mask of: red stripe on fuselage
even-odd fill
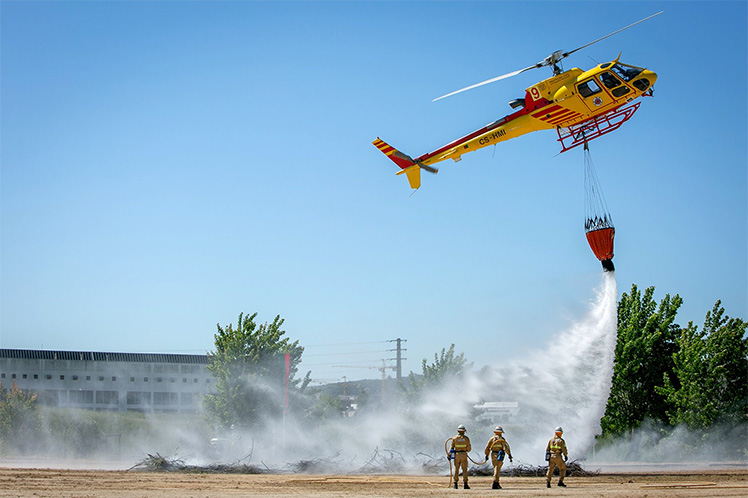
[[[560,116],[570,114],[576,114],[576,112],[568,109],[562,109],[562,110],[550,114],[546,117],[541,119],[555,119]]]
[[[532,114],[532,117],[536,118],[543,119],[543,116],[554,112],[565,109],[558,105],[552,105],[554,106],[546,107],[542,108],[541,110]]]
[[[582,115],[573,111],[567,111],[569,112],[560,113],[546,120],[549,124],[554,124],[576,118]]]
[[[577,114],[561,117],[557,119],[548,121],[549,124],[556,125],[573,120],[577,120],[582,116]]]

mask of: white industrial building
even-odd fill
[[[519,411],[519,402],[483,402],[483,403],[472,406],[481,413],[475,419],[486,421],[492,424],[495,424],[507,421],[514,417],[516,417]]]
[[[212,392],[215,377],[207,370],[208,355],[199,355],[32,350],[14,349],[0,349],[0,382],[6,391],[15,383],[20,389],[37,393],[39,403],[49,406],[91,409],[95,410],[188,413],[199,411],[204,394]]]

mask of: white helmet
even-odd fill
[[[561,426],[557,426],[559,427],[556,427],[554,431],[557,432],[563,433],[563,430]]]
[[[503,428],[501,426],[497,426],[494,430],[494,432],[503,432]]]
[[[461,424],[457,427],[457,431],[460,432],[465,432],[466,430],[465,426]]]

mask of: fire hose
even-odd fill
[[[454,438],[450,437],[445,442],[444,448],[449,462],[450,473],[449,476],[449,482],[448,487],[452,482],[453,471],[452,466],[452,461],[454,458],[454,453],[448,449],[449,442]],[[470,456],[468,452],[465,452],[467,457],[469,461],[476,465],[483,465],[489,461],[487,460],[478,462],[478,461],[473,460]]]

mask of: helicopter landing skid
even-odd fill
[[[556,130],[558,134],[558,141],[561,142],[562,148],[561,153],[565,152],[601,136],[616,130],[625,122],[629,120],[638,109],[642,102],[637,102],[630,105],[621,107],[602,115],[598,116],[579,124],[566,127],[558,127]]]

